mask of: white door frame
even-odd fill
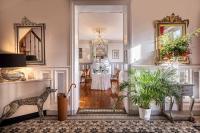
[[[74,89],[73,89],[70,95],[69,102],[70,100],[70,109],[71,115],[75,115],[77,113],[79,106],[80,95],[79,86],[79,71],[78,52],[78,44],[77,37],[78,37],[76,33],[78,32],[77,24],[75,24],[75,17],[77,17],[76,6],[81,5],[123,5],[127,7],[127,43],[129,48],[129,50],[132,43],[132,31],[131,20],[132,22],[131,13],[131,0],[70,0],[70,57],[70,67],[71,65],[70,72],[70,77],[71,83],[74,83],[78,86]],[[130,59],[129,56],[128,59]],[[129,53],[128,56],[130,55]]]

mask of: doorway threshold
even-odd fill
[[[77,115],[78,114],[126,114],[126,113],[125,109],[114,109],[116,110],[110,109],[96,109],[92,108],[82,109],[79,108]]]

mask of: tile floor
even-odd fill
[[[118,132],[125,133],[132,133],[130,132],[137,133],[199,133],[200,131],[193,127],[194,126],[200,126],[200,121],[200,117],[196,117],[198,121],[197,123],[192,123],[188,121],[178,121],[174,123],[172,123],[169,121],[164,118],[166,117],[156,116],[152,116],[152,120],[150,121],[144,121],[135,116],[129,116],[122,114],[118,114],[112,115],[108,114],[94,115],[96,114],[90,115],[81,114],[76,116],[71,116],[66,120],[61,122],[56,120],[57,119],[54,115],[54,117],[45,117],[42,121],[41,123],[39,119],[34,119],[25,121],[15,124],[9,126],[1,127],[0,130],[1,133],[98,133],[96,132],[105,133],[116,133],[114,132],[120,133]]]

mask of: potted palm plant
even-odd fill
[[[132,104],[136,104],[139,108],[139,114],[141,119],[149,120],[150,119],[151,111],[151,106],[152,102],[155,102],[157,106],[158,105],[163,105],[164,101],[165,101],[165,97],[169,96],[173,96],[178,99],[180,96],[179,85],[177,84],[175,80],[176,71],[177,70],[168,68],[166,69],[158,69],[154,71],[146,70],[139,70],[133,69],[129,70],[129,77],[128,81],[124,81],[124,82],[120,84],[120,91],[127,91],[127,95],[124,95],[119,98],[122,99],[128,96]]]

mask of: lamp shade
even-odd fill
[[[26,56],[22,54],[12,54],[8,53],[10,54],[0,54],[0,66],[1,68],[6,67],[22,67],[26,66]]]

